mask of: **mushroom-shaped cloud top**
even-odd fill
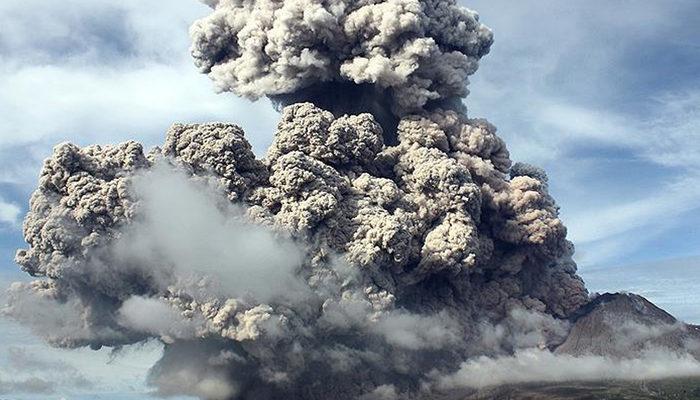
[[[493,33],[479,21],[478,13],[457,5],[456,0],[254,0],[206,0],[215,11],[191,26],[192,52],[196,65],[213,80],[218,91],[228,91],[252,99],[296,94],[295,101],[306,100],[340,84],[363,85],[385,95],[389,108],[398,116],[421,109],[430,103],[467,96],[467,77],[477,71],[479,59],[487,54],[493,41]],[[307,89],[309,95],[297,95]]]

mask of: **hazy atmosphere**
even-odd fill
[[[446,82],[438,101],[464,98],[469,121],[458,106],[432,120],[440,133],[459,123],[480,134],[494,149],[464,161],[483,173],[482,160],[493,170],[491,186],[520,184],[543,197],[536,211],[546,214],[547,228],[501,220],[500,212],[518,199],[495,200],[493,215],[470,209],[473,192],[445,192],[422,198],[410,191],[418,172],[389,178],[370,159],[382,151],[402,171],[411,171],[416,146],[447,146],[447,138],[416,139],[410,135],[428,122],[409,119],[400,123],[393,138],[387,124],[425,106],[412,97],[426,76],[442,82],[444,71],[419,77],[386,96],[386,116],[341,118],[310,105],[293,104],[280,114],[266,97],[253,102],[218,88],[249,96],[257,90],[282,106],[299,102],[277,87],[282,78],[266,78],[248,87],[220,69],[202,75],[190,56],[190,25],[210,14],[216,1],[174,0],[169,2],[88,0],[3,0],[0,11],[0,286],[11,289],[1,299],[16,304],[10,319],[0,315],[0,395],[18,399],[148,399],[172,395],[223,399],[245,392],[246,375],[221,378],[199,370],[167,370],[190,352],[211,352],[239,363],[236,351],[227,353],[219,342],[200,343],[211,335],[255,343],[258,328],[273,338],[269,342],[288,350],[279,338],[302,332],[315,344],[326,332],[353,328],[369,333],[423,367],[426,358],[453,346],[471,320],[453,321],[428,298],[401,285],[432,284],[431,277],[471,263],[485,270],[497,262],[484,255],[496,248],[494,259],[520,271],[526,261],[498,253],[498,243],[545,243],[542,258],[561,266],[556,298],[536,295],[547,290],[534,288],[522,307],[506,311],[498,324],[479,324],[479,337],[498,338],[483,347],[514,348],[516,352],[453,362],[459,368],[426,377],[425,385],[437,390],[528,381],[547,374],[554,381],[567,380],[564,365],[594,377],[606,368],[619,377],[654,375],[671,365],[687,374],[700,374],[700,363],[691,357],[644,348],[645,373],[630,359],[611,364],[602,356],[573,357],[538,350],[536,346],[561,339],[569,327],[559,320],[576,308],[585,294],[566,261],[571,252],[563,235],[576,246],[573,258],[589,292],[626,291],[640,294],[682,321],[700,325],[700,215],[700,44],[700,4],[694,1],[459,1],[493,31],[493,45],[479,25],[469,29],[479,43],[464,51],[469,78],[468,95]],[[81,264],[64,270],[65,258],[30,250],[23,267],[38,274],[67,280],[75,291],[118,293],[119,305],[90,304],[95,309],[112,307],[120,332],[110,332],[113,322],[92,325],[95,330],[63,335],[76,313],[70,299],[41,314],[44,298],[24,298],[31,279],[14,261],[16,249],[27,249],[21,228],[44,161],[58,143],[116,144],[131,140],[143,144],[100,156],[126,159],[123,166],[104,165],[102,173],[149,164],[133,176],[133,188],[146,216],[119,232],[121,237],[88,257],[92,266],[104,264],[104,272],[84,278]],[[388,253],[365,255],[375,228],[370,218],[390,211],[393,223],[411,226],[411,242],[436,240],[428,257],[425,246],[415,269],[401,270],[400,245],[387,238]],[[230,145],[217,136],[220,128],[234,138],[236,168],[224,192],[234,202],[249,188],[260,187],[250,208],[229,203],[196,163],[213,156],[197,135],[211,138],[214,149]],[[356,214],[337,217],[339,226],[350,219],[370,232],[362,240],[330,225],[312,229],[315,207],[333,207],[340,195],[330,190],[341,179],[354,180],[347,206]],[[425,220],[456,197],[463,197],[465,212],[435,218],[463,230],[476,252],[447,257],[449,241]],[[341,143],[332,155],[318,153],[313,142],[299,142],[294,132],[312,132],[318,119]],[[244,350],[254,355],[263,374],[294,382],[295,359],[281,367],[254,344]],[[201,25],[196,63],[217,65],[216,29]],[[336,256],[337,248],[309,250],[298,234],[310,230],[309,242],[336,234],[347,240],[347,262]],[[309,196],[281,171],[305,168],[322,178]],[[147,290],[128,280],[109,286],[114,263],[131,268],[128,276],[148,276]],[[216,317],[191,298],[201,295],[231,300],[245,291],[245,301],[225,301]],[[402,399],[404,386],[378,385],[364,399]],[[349,271],[353,261],[368,268],[388,262],[394,270],[368,277]],[[299,277],[294,268],[308,257],[321,264],[322,274]],[[60,182],[62,154],[86,156],[67,146],[56,153],[53,182]],[[212,330],[226,306],[241,324]],[[317,320],[304,315],[305,306],[321,299],[326,313]],[[341,71],[357,83],[366,78],[358,61]],[[361,292],[363,279],[386,283],[389,291]],[[207,376],[190,390],[176,385],[177,377]],[[369,343],[352,356],[383,355],[380,344]],[[108,218],[129,218],[129,203],[115,205]],[[266,305],[277,302],[301,315],[299,321]],[[481,216],[495,233],[481,236],[474,224]],[[251,148],[235,128],[199,124],[209,121],[240,125]],[[510,160],[527,163],[504,166],[500,138],[507,144]],[[417,140],[412,149],[402,145],[382,150],[383,142]],[[622,327],[625,335],[652,335],[636,325]],[[335,348],[318,354],[345,360],[348,355]],[[65,205],[46,195],[40,204],[58,209]],[[159,145],[163,154],[150,159],[142,154]],[[360,303],[378,312],[368,323]],[[380,75],[374,80],[391,86],[397,77]],[[525,364],[532,367],[516,376],[503,374]],[[168,157],[179,159],[187,168],[169,168]],[[274,224],[290,226],[291,233],[279,236]],[[332,167],[307,161],[304,151]],[[449,169],[450,179],[458,180],[461,170]],[[463,354],[482,354],[480,350],[464,347]],[[45,342],[78,348],[70,350],[48,346]],[[200,276],[214,276],[215,283],[199,281]],[[544,325],[546,338],[532,333]],[[501,222],[517,232],[500,232]],[[274,188],[259,183],[268,177]],[[281,192],[299,203],[287,203]],[[163,342],[175,350],[163,353]]]

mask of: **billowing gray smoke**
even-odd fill
[[[252,98],[266,95],[285,104],[274,141],[263,160],[256,159],[240,127],[225,124],[173,125],[163,146],[147,153],[134,141],[116,146],[59,145],[45,164],[23,228],[29,247],[16,253],[22,269],[40,280],[12,286],[6,312],[59,346],[122,346],[156,337],[167,345],[150,378],[161,394],[189,394],[211,399],[415,398],[429,392],[435,372],[454,373],[464,361],[478,355],[507,355],[519,348],[545,348],[562,342],[568,328],[566,318],[589,298],[571,257],[573,252],[542,170],[525,164],[512,165],[505,145],[488,121],[468,118],[457,100],[467,94],[466,83],[492,42],[492,32],[479,23],[477,15],[449,0],[286,0],[208,0],[215,12],[192,26],[195,63],[214,80],[219,89]]]
[[[337,115],[371,112],[387,133],[394,133],[399,117],[441,105],[457,106],[467,94],[468,76],[477,71],[479,59],[488,53],[493,40],[492,32],[479,22],[477,14],[448,0],[327,0],[248,1],[232,0],[206,0],[215,9],[211,15],[195,23],[191,29],[193,40],[192,52],[197,66],[211,78],[219,91],[230,91],[253,100],[266,95],[281,105],[309,101]]]
[[[255,99],[261,96],[292,95],[304,89],[328,83],[348,82],[371,85],[378,91],[387,91],[394,111],[399,114],[422,110],[428,102],[466,96],[467,76],[475,72],[480,58],[488,53],[493,37],[491,31],[479,22],[477,14],[450,1],[440,0],[364,0],[358,1],[336,0],[325,1],[307,0],[273,1],[207,0],[214,10],[211,15],[195,23],[190,31],[193,37],[193,55],[199,68],[213,79],[218,89]]]

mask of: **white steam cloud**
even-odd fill
[[[463,363],[455,373],[438,378],[438,386],[442,389],[469,388],[481,388],[506,384],[533,382],[559,382],[613,380],[648,380],[678,377],[700,376],[700,362],[689,354],[677,354],[664,349],[650,350],[645,352],[638,358],[620,359],[594,355],[582,356],[574,356],[563,354],[555,354],[546,350],[534,349],[517,350],[514,355],[494,358],[482,357]]]
[[[125,230],[114,246],[115,256],[123,258],[122,262],[154,267],[159,265],[172,267],[177,276],[192,275],[214,279],[222,294],[237,297],[251,297],[259,301],[266,302],[281,296],[303,296],[305,287],[295,273],[302,263],[304,252],[290,239],[274,232],[269,228],[254,224],[246,218],[244,209],[227,201],[222,194],[205,181],[197,182],[189,180],[185,174],[177,172],[165,164],[156,164],[153,169],[133,179],[135,195],[141,199],[141,218]]]
[[[183,316],[162,300],[137,296],[134,296],[124,301],[119,310],[118,321],[120,325],[132,330],[145,333],[163,338],[169,338],[168,342],[177,339],[187,339],[195,337],[195,324]]]

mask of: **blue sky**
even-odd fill
[[[700,75],[700,3],[692,0],[646,1],[475,0],[467,2],[495,32],[496,43],[473,79],[467,104],[471,116],[489,118],[507,142],[513,158],[543,166],[550,175],[551,188],[575,244],[580,270],[592,290],[628,290],[642,293],[687,321],[700,322],[700,300],[695,283],[700,276]],[[132,138],[149,146],[161,143],[166,129],[172,122],[230,121],[242,124],[258,155],[264,153],[278,118],[267,102],[250,103],[230,95],[215,95],[207,78],[198,74],[189,59],[187,27],[194,19],[207,13],[207,8],[193,0],[146,1],[142,0],[3,0],[0,4],[0,268],[0,286],[24,277],[11,262],[15,249],[22,245],[21,221],[42,162],[56,142],[71,141],[80,144],[121,142]],[[50,350],[21,328],[0,319],[0,396],[7,387],[4,377],[13,366],[12,349],[23,349],[36,363],[60,360],[73,368],[56,368],[55,386],[45,398],[81,398],[98,392],[105,398],[144,398],[143,376],[161,350],[154,344],[112,357],[108,352]],[[36,394],[21,392],[26,389],[12,388],[17,398],[33,398]],[[75,386],[78,374],[94,385]]]

